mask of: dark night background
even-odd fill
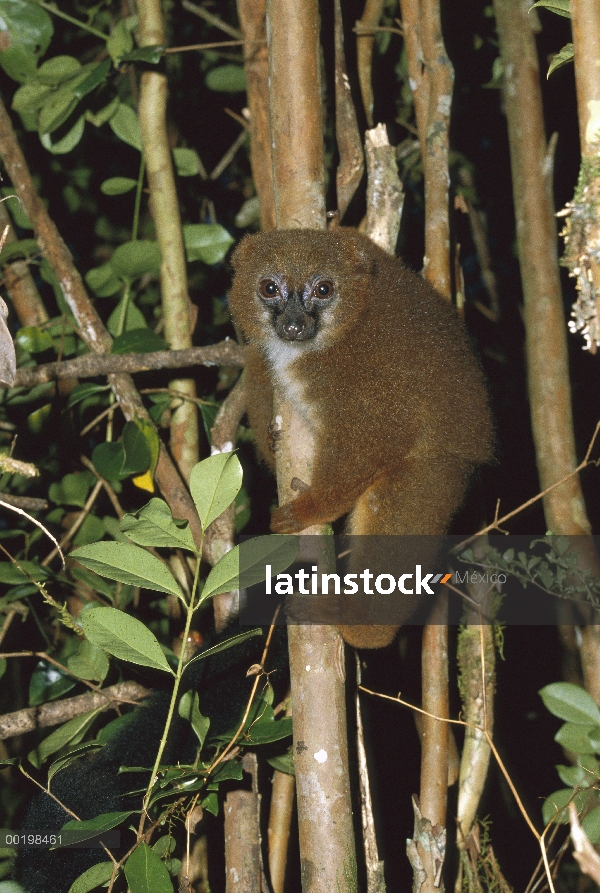
[[[456,72],[451,147],[472,165],[479,207],[487,214],[489,246],[500,295],[501,319],[494,324],[468,302],[488,303],[466,215],[453,211],[454,238],[460,243],[467,298],[466,319],[486,369],[497,425],[497,457],[494,465],[483,470],[453,530],[469,533],[491,520],[497,498],[501,498],[501,511],[509,511],[538,492],[526,390],[520,279],[516,251],[507,132],[500,90],[488,86],[498,52],[494,21],[481,1],[444,4],[444,35]],[[504,633],[504,659],[498,661],[495,739],[515,784],[540,829],[542,799],[561,785],[553,766],[564,758],[553,736],[560,722],[547,713],[537,693],[543,685],[562,678],[561,655],[557,630],[551,626],[507,628]],[[75,181],[67,171],[72,156],[52,157],[41,148],[37,135],[19,131],[29,165],[36,171],[51,212],[82,273],[103,260],[93,229],[100,216],[109,215],[114,227],[130,225],[131,201],[102,196],[98,185],[109,176],[137,176],[138,154],[123,146],[117,153],[110,131],[89,128],[77,150],[78,164],[91,172],[76,212],[66,206],[64,189]],[[388,890],[408,889],[412,877],[404,853],[405,839],[413,834],[410,795],[418,789],[419,744],[413,720],[406,709],[370,698],[365,705],[382,858],[386,861]],[[187,53],[173,66],[170,109],[180,144],[196,148],[210,171],[237,136],[240,126],[223,112],[225,105],[239,113],[246,102],[243,94],[226,95],[205,89],[198,54]],[[566,65],[546,81],[548,58],[571,40],[569,21],[541,9],[538,43],[547,135],[558,132],[554,178],[557,211],[572,197],[580,165],[573,68]],[[539,858],[539,848],[518,812],[499,770],[492,764],[480,816],[492,816],[491,839],[505,877],[517,890],[524,889]],[[408,626],[394,646],[366,657],[363,683],[371,688],[419,703],[420,629]],[[216,182],[180,181],[183,210],[197,221],[203,196],[214,201],[218,219],[237,239],[243,234],[235,225],[235,216],[249,192],[250,170],[245,150]],[[597,422],[600,392],[599,359],[582,350],[582,337],[568,335],[578,459],[582,459]],[[61,475],[76,468],[82,451],[89,455],[93,442],[83,442],[58,399],[47,436],[19,435],[18,457],[36,461],[46,454],[49,437],[57,442],[52,465]],[[224,304],[231,274],[227,262],[212,268],[191,268],[191,296],[200,313],[193,343],[198,345],[220,340],[233,329],[214,320],[213,298]],[[375,121],[387,123],[392,143],[408,138],[406,130],[396,122],[399,87],[395,72],[402,40],[393,34],[385,56],[377,58],[374,81]],[[423,251],[422,183],[411,176],[405,179],[406,199],[399,249],[407,261],[418,270]],[[241,451],[254,511],[244,533],[265,533],[275,491],[272,481],[255,463],[249,445]],[[173,12],[171,45],[182,45],[221,37],[178,8]],[[546,531],[540,503],[512,519],[509,532],[539,535]],[[32,649],[44,645],[32,617],[12,630],[2,649],[21,647],[26,634]],[[581,478],[594,531],[598,530],[600,515],[596,471],[590,467]],[[345,2],[349,70],[357,98],[351,27],[362,12],[362,2]],[[199,394],[210,394],[218,383],[215,370],[196,370]],[[8,672],[0,700],[1,712],[18,708],[10,688],[16,678]],[[147,500],[126,483],[121,499],[131,510]],[[233,4],[220,2],[211,7],[226,21],[237,23]],[[563,269],[566,321],[575,289]],[[15,84],[0,73],[0,91],[8,106]],[[357,199],[345,224],[357,225],[365,207]],[[60,51],[78,55],[85,50],[85,38]],[[39,485],[28,492],[40,496],[52,479],[46,472]],[[324,9],[324,43],[328,45],[330,22]],[[456,788],[450,790],[450,817],[455,809]],[[453,716],[459,711],[458,694],[453,686]],[[168,375],[157,374],[152,381],[163,387]],[[455,833],[450,820],[448,829],[449,849]],[[452,632],[450,654],[455,653],[456,630]],[[334,207],[335,197],[331,188],[328,207]],[[103,316],[109,305],[96,302]],[[5,526],[14,526],[14,517],[6,518]],[[55,36],[49,54],[57,52]]]

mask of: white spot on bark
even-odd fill
[[[589,100],[587,105],[589,116],[585,131],[585,140],[589,147],[600,140],[600,100]]]
[[[437,106],[437,110],[442,114],[448,116],[450,113],[452,99],[451,95],[445,94],[439,96]]]
[[[322,749],[313,755],[315,759],[318,763],[325,763],[329,757],[326,750]]]
[[[221,448],[219,448],[214,445],[211,448],[211,455],[214,455],[222,453],[229,453],[233,451],[234,447],[232,441],[225,441]]]

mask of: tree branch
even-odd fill
[[[147,353],[125,354],[89,354],[65,361],[48,363],[35,367],[19,368],[13,387],[30,387],[57,379],[74,377],[79,378],[86,378],[123,372],[134,373],[165,368],[183,368],[199,365],[240,367],[244,365],[244,349],[233,340],[226,340],[218,344],[173,351],[166,350]]]
[[[36,707],[19,710],[0,717],[0,741],[39,728],[57,725],[83,713],[94,710],[106,710],[114,707],[120,703],[136,703],[149,696],[149,690],[135,682],[131,681],[112,686],[99,692],[90,692],[71,698],[53,702]]]

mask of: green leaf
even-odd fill
[[[134,719],[135,713],[132,711],[130,712],[118,717],[111,721],[98,732],[97,741],[103,745],[107,743]]]
[[[211,431],[221,406],[214,404],[201,403],[199,407],[205,432],[208,442],[212,445]]]
[[[86,120],[88,121],[96,127],[100,127],[105,123],[110,120],[117,111],[121,104],[119,96],[117,94],[113,99],[97,112],[92,112],[89,108],[86,112]]]
[[[60,505],[69,505],[83,508],[90,490],[95,482],[95,476],[90,472],[87,471],[78,473],[70,473],[64,476],[60,482],[51,484],[48,493],[50,500]]]
[[[564,17],[571,18],[570,8],[570,4],[569,0],[539,0],[531,6],[531,9],[541,7],[548,9],[556,14]]]
[[[183,226],[183,233],[186,255],[188,262],[199,260],[207,264],[216,264],[223,260],[234,240],[225,228],[218,224],[188,224]]]
[[[205,79],[206,86],[212,90],[220,92],[242,92],[246,90],[246,81],[244,69],[241,65],[227,64],[213,69],[209,71]]]
[[[73,545],[78,546],[82,546],[103,539],[106,530],[103,521],[94,514],[88,514],[77,531],[73,540]]]
[[[172,400],[169,394],[155,394],[149,396],[153,405],[149,408],[149,413],[154,423],[158,426],[163,426],[163,418],[165,414],[170,408]]]
[[[122,334],[115,337],[111,349],[111,354],[142,353],[148,353],[168,349],[168,345],[162,337],[147,327],[128,330]]]
[[[101,62],[95,63],[91,63],[85,66],[81,77],[75,79],[76,82],[74,91],[76,96],[81,99],[92,91],[105,80],[111,66],[110,60],[106,59]]]
[[[111,177],[103,182],[100,186],[100,191],[107,196],[121,195],[129,192],[135,188],[137,184],[135,179],[125,177]]]
[[[81,64],[76,57],[65,55],[58,55],[44,62],[39,68],[36,73],[36,80],[42,84],[52,86],[58,86],[74,76],[78,72],[81,70]]]
[[[69,132],[55,143],[52,143],[49,133],[40,133],[40,140],[43,146],[52,154],[56,155],[69,153],[80,141],[83,135],[85,124],[85,115],[81,115]]]
[[[182,147],[172,149],[176,171],[179,176],[194,176],[199,174],[200,168],[200,160],[197,152],[193,149]]]
[[[544,686],[539,693],[547,709],[554,715],[564,720],[578,724],[587,725],[600,725],[600,710],[590,695],[582,687],[566,682],[559,682]]]
[[[124,450],[125,456],[123,465],[121,469],[121,474],[127,476],[144,472],[150,467],[151,457],[149,446],[143,433],[134,421],[128,421],[123,428],[122,437],[122,443]]]
[[[126,20],[120,19],[115,27],[110,34],[106,42],[106,48],[115,66],[118,66],[122,57],[133,49],[134,44],[132,35],[127,25]]]
[[[209,647],[197,655],[186,663],[186,668],[191,664],[209,657],[224,650],[226,650],[252,637],[263,634],[261,629],[257,628],[234,636],[229,639],[214,646]]]
[[[592,784],[594,779],[580,766],[573,766],[557,765],[556,768],[560,779],[563,783],[572,787],[587,787]]]
[[[137,48],[121,57],[121,62],[134,62],[139,61],[151,64],[159,64],[166,48],[164,45],[158,44]]]
[[[67,407],[71,408],[91,396],[110,390],[111,386],[93,383],[83,383],[75,386],[69,396]]]
[[[121,442],[112,442],[97,444],[92,453],[92,461],[99,474],[108,481],[116,481],[126,477],[126,475],[121,475],[121,471],[125,458],[125,453],[124,448]]]
[[[84,276],[86,283],[98,297],[109,297],[117,293],[122,287],[122,282],[115,274],[110,261],[100,266],[89,270]]]
[[[153,497],[147,505],[134,514],[125,514],[120,523],[120,529],[135,543],[141,546],[153,547],[182,548],[196,553],[195,546],[188,521],[173,519],[169,506],[161,499]]]
[[[201,804],[203,809],[212,814],[217,816],[219,811],[219,803],[217,794],[215,792],[211,792],[203,799]]]
[[[27,426],[30,431],[35,434],[39,434],[43,430],[44,425],[51,413],[52,408],[52,404],[45,404],[45,405],[35,410],[27,416]]]
[[[30,680],[29,689],[29,706],[33,707],[57,699],[76,686],[76,680],[66,674],[61,670],[45,661],[40,660],[35,668]]]
[[[170,855],[173,851],[176,845],[176,842],[174,838],[168,834],[166,834],[156,840],[152,847],[155,853],[161,858]]]
[[[28,755],[29,760],[38,768],[54,753],[71,742],[78,743],[89,728],[96,717],[101,712],[100,708],[79,715],[70,720],[49,735],[32,751]]]
[[[38,124],[39,134],[50,134],[61,126],[65,122],[75,109],[79,100],[75,95],[71,84],[66,84],[49,95],[40,112]]]
[[[240,489],[242,482],[242,468],[235,453],[218,453],[197,464],[191,471],[190,480],[190,491],[200,518],[201,523],[204,530],[232,503]]]
[[[267,759],[267,763],[277,770],[286,774],[295,775],[295,769],[293,759],[293,755],[289,750],[284,753]]]
[[[173,885],[168,872],[164,864],[158,856],[146,843],[142,842],[134,851],[125,864],[124,868],[126,877],[131,893],[173,893]]]
[[[587,733],[590,743],[593,748],[595,753],[600,753],[600,726],[593,726]]]
[[[292,735],[292,717],[283,717],[276,721],[273,717],[263,716],[251,725],[246,731],[246,737],[243,742],[249,745],[258,745],[270,743],[281,740]]]
[[[6,198],[10,198],[9,202],[4,203],[16,225],[23,229],[33,230],[33,224],[25,212],[21,201],[16,195],[15,191],[10,187],[5,187],[0,190],[2,196]]]
[[[258,196],[253,196],[245,201],[235,217],[235,226],[241,229],[246,229],[253,225],[259,225],[260,219],[260,202]]]
[[[197,691],[190,690],[183,695],[179,701],[178,710],[179,716],[188,721],[191,725],[198,738],[200,748],[202,748],[208,732],[210,724],[210,719],[201,714],[199,706],[199,697]]]
[[[235,589],[239,588],[239,547],[237,544],[231,551],[225,554],[211,570],[205,582],[201,595],[199,604],[203,603],[210,597],[222,592],[229,592]]]
[[[110,263],[116,275],[124,279],[134,279],[147,274],[158,274],[160,270],[161,258],[157,243],[149,240],[135,240],[118,246],[112,255]]]
[[[267,565],[270,565],[272,575],[282,572],[294,561],[298,551],[299,544],[297,536],[280,536],[273,535],[249,539],[236,546],[222,557],[209,573],[202,591],[200,602],[221,592],[228,592],[241,587],[248,587],[266,579]]]
[[[148,467],[142,474],[134,477],[133,482],[138,488],[152,492],[154,491],[154,476],[159,459],[161,442],[153,424],[148,419],[134,418],[135,423],[145,440],[149,452],[150,460]]]
[[[102,745],[96,742],[87,742],[71,748],[65,756],[59,757],[52,762],[48,770],[48,783],[49,787],[53,777],[64,769],[76,762],[83,757],[87,757],[90,753],[101,749]]]
[[[239,569],[240,583],[241,587],[249,587],[266,579],[266,566],[270,565],[272,577],[286,570],[296,559],[300,543],[299,537],[292,535],[268,535],[244,540],[240,545]]]
[[[594,748],[589,739],[588,732],[593,727],[569,723],[565,723],[558,731],[555,736],[554,740],[567,750],[579,755],[586,754],[594,754]]]
[[[582,822],[582,826],[590,841],[594,845],[600,843],[600,806],[597,806],[584,816]]]
[[[109,669],[109,662],[104,651],[96,646],[86,639],[80,642],[77,653],[69,657],[67,663],[70,670],[78,677],[87,680],[102,682],[105,678]]]
[[[108,578],[133,585],[182,597],[179,587],[167,567],[155,556],[134,544],[113,542],[101,542],[82,547],[73,551],[71,556],[86,567]],[[114,612],[125,618],[123,612]]]
[[[0,64],[8,76],[19,82],[27,81],[35,75],[38,61],[46,52],[53,34],[53,23],[50,15],[36,4],[25,0],[2,0],[0,15],[0,30],[8,32],[10,45],[0,53]]]
[[[142,152],[142,143],[139,122],[136,112],[129,106],[122,103],[114,114],[110,119],[109,123],[111,128],[117,137],[127,144]]]
[[[18,258],[23,258],[27,259],[40,252],[36,239],[23,239],[16,242],[7,244],[0,253],[0,265],[8,263]]]
[[[8,391],[8,395],[5,399],[7,405],[14,406],[26,404],[34,402],[46,396],[51,396],[54,386],[52,382],[48,382],[44,384],[37,385],[30,389],[15,388]],[[48,389],[48,384],[51,387]]]
[[[553,56],[547,74],[548,79],[552,73],[559,68],[573,61],[574,59],[574,48],[572,43],[569,43],[562,48],[558,53]]]
[[[0,583],[11,585],[18,585],[27,582],[31,579],[37,582],[45,581],[50,575],[48,569],[32,561],[24,560],[19,560],[19,565],[22,571],[14,564],[10,561],[5,560],[0,563]]]
[[[43,331],[37,326],[27,326],[18,330],[15,336],[15,342],[24,350],[31,354],[39,353],[54,347],[54,343],[47,331]]]
[[[230,760],[224,763],[221,763],[211,781],[211,785],[219,784],[225,781],[234,780],[241,780],[243,777],[243,768],[241,762],[237,760]]]
[[[85,840],[96,836],[117,826],[127,819],[131,814],[131,812],[108,812],[89,820],[77,821],[79,820],[71,820],[65,823],[61,830],[75,832],[82,843]]]
[[[113,587],[105,580],[97,574],[82,567],[74,566],[70,568],[70,574],[74,580],[80,581],[94,591],[102,594],[112,602],[114,599],[114,594]]]
[[[173,674],[161,647],[155,636],[139,620],[112,607],[96,607],[81,614],[81,621],[85,633],[91,642],[116,657],[141,666],[148,666]],[[124,548],[137,549],[133,546],[124,546]],[[93,548],[89,546],[80,551]]]
[[[569,815],[567,805],[572,800],[575,804],[579,814],[584,807],[588,798],[588,791],[575,794],[572,788],[557,790],[545,800],[542,809],[542,813],[544,824],[547,825],[553,821],[559,824],[565,824],[569,822]]]
[[[76,879],[69,889],[68,893],[88,893],[98,887],[106,885],[112,877],[113,863],[109,861],[107,862],[99,862],[88,869]]]
[[[125,332],[146,327],[147,325],[143,315],[131,299],[127,303],[126,314],[124,324],[122,323],[122,319],[125,303],[125,295],[115,309],[111,314],[107,322],[107,328],[114,337],[117,337]]]

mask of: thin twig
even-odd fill
[[[218,28],[225,33],[236,39],[241,39],[242,35],[240,31],[236,28],[223,21],[215,15],[203,7],[191,2],[188,0],[182,0],[182,5],[185,10],[198,16],[204,19],[208,24]]]
[[[41,562],[42,566],[47,566],[59,551],[71,541],[79,529],[90,512],[102,487],[102,481],[98,480],[79,515],[61,539],[59,544],[49,554],[45,559]]]
[[[114,403],[100,413],[80,431],[80,436],[82,437],[92,430],[107,416],[112,417],[118,405]]]
[[[208,179],[216,180],[224,171],[232,161],[240,147],[243,145],[247,138],[248,134],[247,130],[242,130],[234,142],[227,151],[211,173]]]
[[[585,456],[580,465],[568,474],[525,502],[517,508],[501,518],[498,518],[500,500],[497,501],[495,513],[494,521],[457,545],[450,551],[454,552],[463,548],[478,537],[494,530],[495,530],[508,536],[508,532],[501,529],[500,525],[541,499],[547,494],[562,484],[569,479],[577,475],[584,469],[590,465],[599,465],[600,460],[590,460],[590,456],[596,440],[600,431],[600,422],[598,422],[587,450]]]
[[[85,455],[80,456],[80,460],[85,467],[93,473],[104,488],[109,498],[117,516],[120,520],[124,515],[124,511],[114,490],[108,481],[103,478],[98,472],[91,461]]]
[[[215,49],[223,47],[239,46],[244,44],[244,40],[232,40],[230,41],[224,41],[181,46],[175,47],[169,47],[164,50],[163,55],[181,52],[200,50],[206,50]]]
[[[23,516],[40,529],[56,544],[55,548],[47,559],[48,563],[58,554],[61,558],[62,565],[64,568],[65,562],[61,546],[44,525],[25,511],[15,505],[12,505],[3,499],[0,499],[0,506],[3,506],[8,509]]]
[[[243,731],[248,717],[259,682],[263,675],[267,675],[262,668],[264,667],[279,611],[279,605],[275,612],[267,637],[261,658],[260,665],[262,672],[256,675],[243,717],[237,730],[223,751],[213,762],[207,771],[207,775],[212,774],[216,766],[223,762],[230,750],[234,747],[235,743]]]
[[[11,609],[7,615],[0,631],[0,643],[2,642],[6,634],[15,615],[19,613],[16,609]]]

